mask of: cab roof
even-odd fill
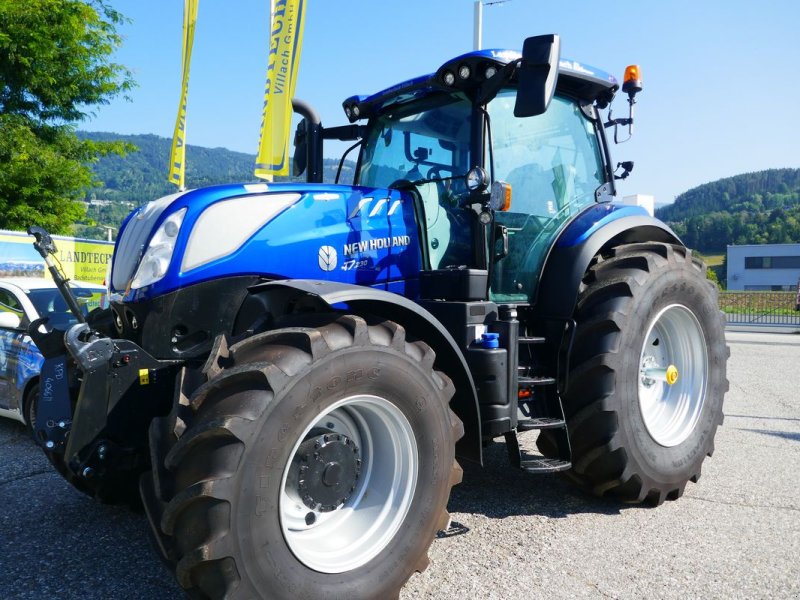
[[[522,58],[520,51],[496,49],[490,49],[470,52],[447,61],[436,72],[411,79],[392,86],[369,96],[352,96],[344,101],[343,106],[348,119],[353,122],[379,112],[390,106],[402,104],[436,92],[459,89],[459,84],[478,86],[493,74],[505,66]],[[558,91],[588,102],[597,102],[600,108],[604,108],[612,99],[619,86],[617,79],[612,75],[594,67],[568,59],[560,59],[557,86]],[[458,84],[450,87],[444,83],[443,77],[447,72],[456,74]],[[469,75],[461,81],[458,74],[465,68],[469,71]]]

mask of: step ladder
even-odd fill
[[[530,473],[550,473],[569,470],[572,465],[569,438],[562,405],[558,391],[556,378],[532,373],[533,366],[521,364],[518,368],[518,392],[519,416],[517,428],[504,435],[510,460],[513,466]],[[519,445],[517,433],[532,430],[551,430],[558,450],[558,457],[540,457],[524,455]],[[520,347],[544,343],[545,338],[532,336],[520,336],[519,341]]]

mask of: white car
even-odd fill
[[[38,277],[0,278],[0,416],[12,418],[26,424],[32,433],[38,399],[38,384],[41,367],[44,359],[26,331],[31,322],[45,316],[49,318],[47,326],[65,330],[77,321],[52,280]],[[93,309],[106,307],[107,289],[94,283],[75,281],[69,284],[85,315]]]

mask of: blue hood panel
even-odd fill
[[[256,275],[272,278],[292,278],[315,279],[380,287],[398,292],[397,283],[409,279],[416,280],[421,269],[420,245],[411,197],[396,190],[335,185],[286,183],[280,184],[227,185],[193,190],[176,197],[153,224],[150,237],[167,217],[183,208],[187,209],[169,268],[165,277],[152,285],[125,293],[125,301],[137,301],[157,296],[200,282],[234,276]],[[274,217],[231,253],[184,273],[180,272],[182,258],[195,223],[206,208],[229,199],[250,196],[262,198],[266,195],[299,193],[299,200]],[[126,247],[127,227],[122,227],[116,248],[117,252]],[[119,285],[117,278],[112,278],[115,288]],[[231,234],[221,230],[216,235]],[[113,290],[124,294],[124,288]]]

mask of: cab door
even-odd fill
[[[549,248],[570,220],[595,200],[594,191],[606,180],[596,123],[585,114],[577,100],[556,95],[545,113],[534,117],[518,118],[513,115],[516,93],[514,89],[505,89],[488,106],[492,132],[493,179],[508,182],[512,188],[512,203],[509,211],[495,213],[496,223],[507,229],[509,252],[495,264],[491,286],[491,299],[497,301],[534,302],[540,272]]]

